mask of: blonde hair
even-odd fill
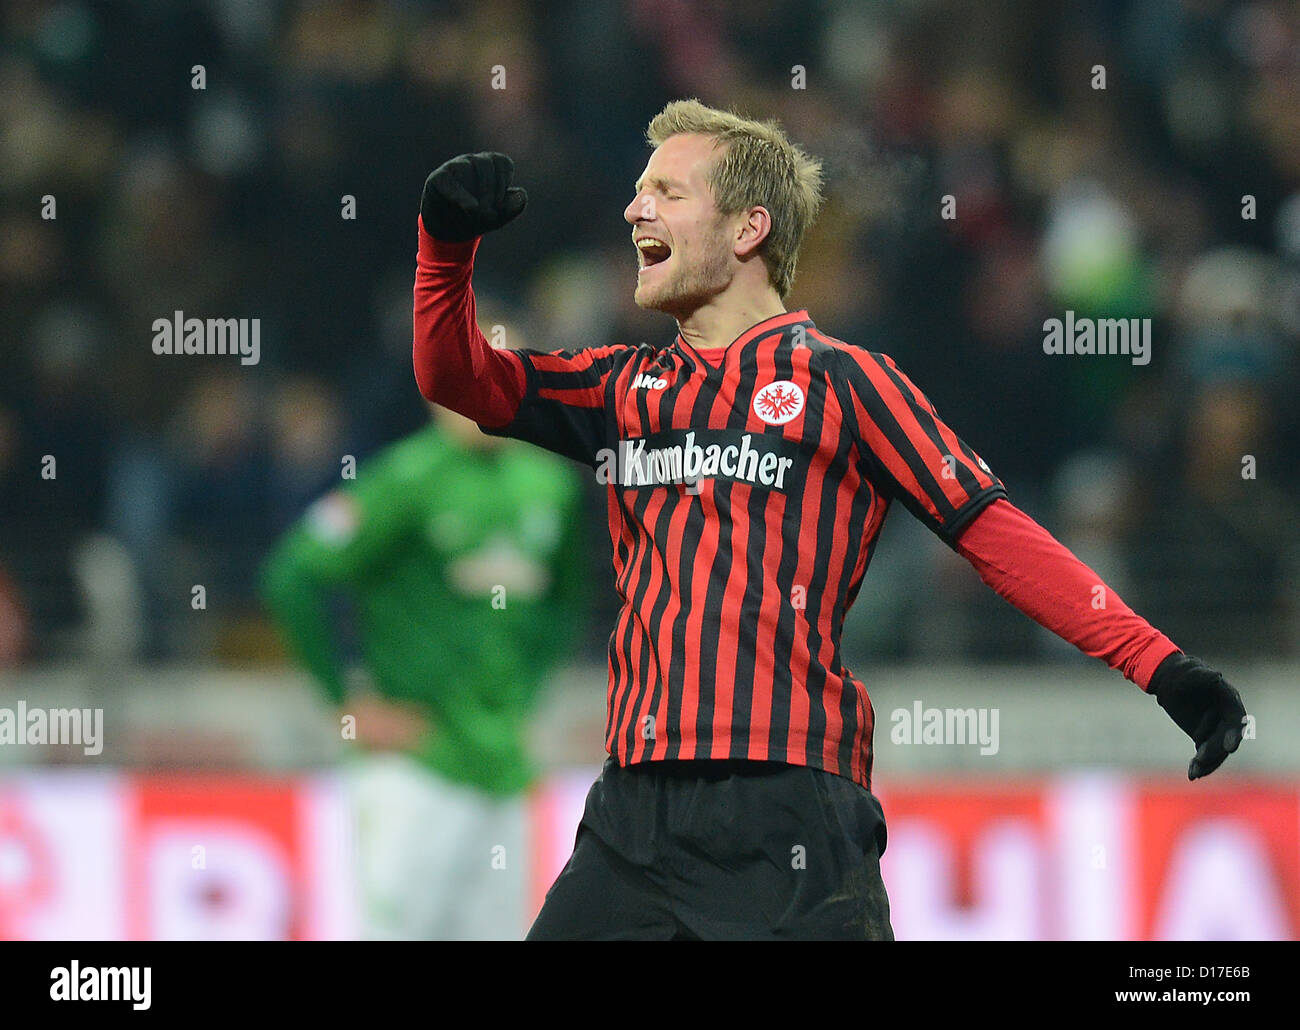
[[[822,200],[822,164],[788,139],[776,120],[755,121],[727,111],[710,108],[693,98],[671,102],[648,123],[646,138],[651,147],[658,147],[671,136],[701,133],[726,148],[712,164],[706,178],[716,206],[721,215],[733,215],[761,205],[768,210],[772,229],[758,249],[768,270],[769,281],[784,301],[794,282],[798,253],[805,234],[814,221]]]

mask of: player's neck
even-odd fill
[[[753,325],[787,311],[778,294],[770,288],[761,293],[745,298],[718,296],[678,321],[679,330],[684,340],[697,350],[726,348]]]

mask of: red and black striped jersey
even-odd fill
[[[843,619],[858,595],[890,502],[899,501],[951,546],[978,512],[1006,492],[984,461],[941,420],[931,403],[889,357],[822,334],[805,310],[781,313],[751,327],[725,349],[701,353],[679,336],[667,347],[614,346],[545,352],[530,350],[491,351],[475,324],[468,275],[475,245],[436,246],[421,231],[421,269],[417,277],[417,324],[444,349],[456,335],[458,354],[444,356],[439,370],[462,387],[439,390],[426,360],[422,392],[474,418],[489,432],[526,440],[589,465],[607,489],[609,531],[621,610],[610,638],[606,748],[623,765],[653,760],[742,758],[814,766],[870,786],[874,714],[866,689],[842,662],[840,642]],[[420,275],[437,275],[441,292],[420,307]]]

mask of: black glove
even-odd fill
[[[1198,749],[1188,767],[1189,781],[1208,775],[1217,769],[1241,743],[1246,712],[1239,692],[1227,682],[1221,674],[1194,657],[1175,652],[1161,662],[1150,681],[1149,690],[1177,725],[1192,738]]]
[[[468,241],[503,226],[520,214],[526,205],[527,196],[523,188],[510,186],[514,165],[509,157],[501,153],[485,152],[461,155],[446,162],[428,176],[424,188],[421,203],[421,214],[425,229],[434,239],[450,242]]]

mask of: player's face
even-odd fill
[[[684,317],[725,289],[731,281],[736,261],[726,229],[729,221],[718,213],[705,177],[717,153],[715,142],[702,134],[673,135],[654,151],[636,187],[638,193],[623,215],[633,227],[633,239],[652,238],[659,243],[646,249],[638,245],[638,277],[634,300],[639,307]]]

